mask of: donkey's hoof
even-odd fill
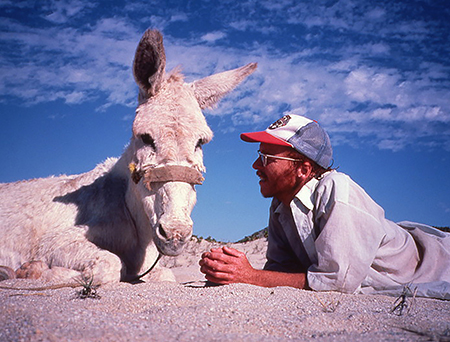
[[[12,279],[16,278],[16,276],[14,271],[12,268],[5,266],[0,266],[0,281],[6,280],[8,279]]]
[[[43,272],[49,268],[48,265],[41,261],[31,261],[23,264],[16,270],[15,274],[17,278],[21,278],[36,279],[40,278]]]

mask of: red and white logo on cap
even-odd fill
[[[268,128],[270,130],[276,129],[281,127],[286,126],[291,118],[290,115],[286,115],[284,116],[270,125]]]
[[[294,147],[288,140],[296,134],[297,130],[313,121],[302,116],[291,114],[290,115],[286,115],[269,126],[265,131],[246,133],[241,133],[241,139],[248,142],[257,142]]]

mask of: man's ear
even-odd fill
[[[299,178],[308,179],[309,179],[313,171],[313,167],[311,163],[308,161],[304,161],[298,166],[297,171],[297,175]]]

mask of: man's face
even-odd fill
[[[260,178],[260,190],[263,197],[274,197],[287,205],[294,197],[301,187],[301,180],[298,179],[296,163],[287,160],[268,158],[266,166],[264,168],[261,158],[259,157],[255,161],[252,166],[257,172],[257,174]],[[260,152],[266,154],[283,157],[288,157],[292,158],[292,151],[289,147],[262,143],[260,145]]]

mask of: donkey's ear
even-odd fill
[[[250,63],[242,67],[209,76],[193,82],[195,96],[199,104],[201,109],[211,108],[221,100],[221,98],[231,91],[238,85],[248,76],[254,72],[257,66],[257,63]]]
[[[161,33],[157,30],[148,29],[144,34],[141,39],[136,50],[133,66],[133,72],[135,80],[140,89],[139,99],[139,103],[143,102],[148,98],[156,94],[161,86],[165,71],[166,58],[163,43],[163,38]]]

